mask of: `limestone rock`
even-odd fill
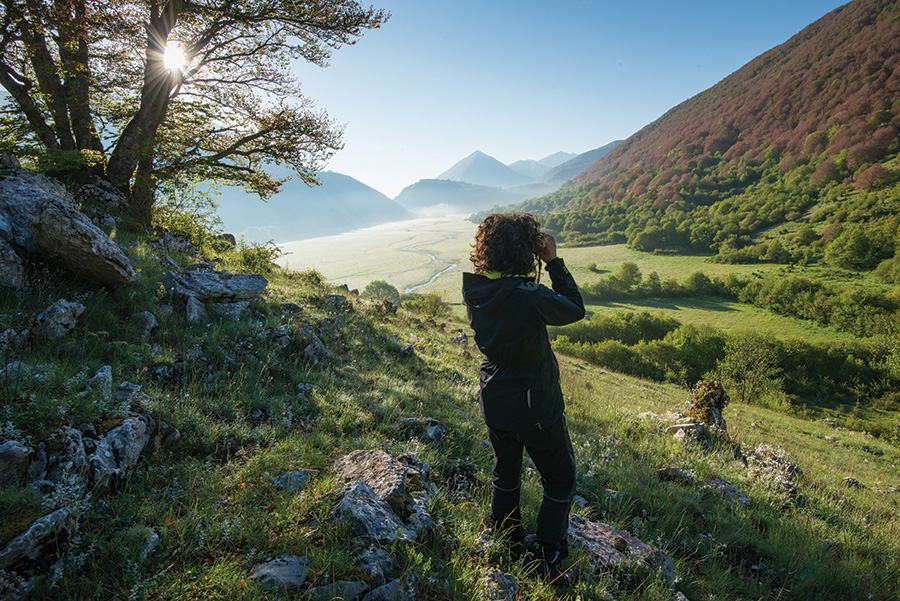
[[[333,518],[351,520],[353,530],[357,537],[379,541],[410,540],[415,539],[416,534],[405,526],[389,505],[380,499],[365,483],[357,481],[346,486],[343,491],[343,498],[334,511]]]
[[[187,296],[185,310],[187,322],[197,324],[205,324],[209,322],[209,316],[205,305],[196,296]]]
[[[21,258],[4,238],[0,237],[0,286],[19,289],[25,285],[25,279],[24,265]],[[0,221],[4,217],[0,215]]]
[[[337,581],[328,585],[310,588],[307,593],[307,597],[316,601],[329,601],[336,600],[350,601],[358,598],[364,593],[369,590],[369,586],[363,582],[345,581]]]
[[[98,441],[96,450],[89,460],[92,479],[98,486],[104,487],[108,486],[118,479],[124,478],[128,470],[136,464],[140,454],[149,440],[154,428],[151,420],[145,416],[129,416],[123,420],[121,424],[111,430],[102,438]]]
[[[294,471],[286,472],[271,479],[276,487],[282,490],[300,490],[308,484],[314,476],[318,474],[318,470],[310,469]]]
[[[96,371],[92,375],[87,384],[85,392],[94,391],[98,393],[103,400],[110,400],[112,397],[112,371],[111,366],[103,366]]]
[[[404,504],[407,499],[407,477],[411,471],[409,467],[381,450],[357,450],[336,460],[334,465],[335,473],[345,481],[359,481],[364,483],[381,499],[393,507],[398,508]]]
[[[53,444],[50,448],[55,450],[46,452],[46,480],[58,484],[65,484],[72,485],[78,482],[82,469],[86,462],[86,456],[82,433],[74,428],[64,426],[50,437]]]
[[[159,324],[155,316],[149,311],[143,311],[132,315],[132,319],[139,320],[143,320],[144,324],[142,335],[143,338],[148,338],[154,334],[159,328]]]
[[[406,417],[402,417],[397,421],[404,432],[423,437],[432,441],[437,441],[450,434],[450,428],[445,424],[434,418],[428,417],[420,418]]]
[[[592,522],[576,514],[570,514],[568,539],[571,546],[586,549],[592,564],[599,568],[618,565],[640,564],[648,568],[666,583],[674,582],[674,562],[672,558],[661,551],[653,548],[627,533],[600,522]]]
[[[76,516],[74,506],[67,506],[34,521],[25,532],[13,539],[0,553],[0,569],[6,569],[23,559],[36,559],[45,552],[54,554],[58,553],[56,541],[58,537],[69,538],[75,526]]]
[[[0,444],[0,484],[4,484],[16,482],[24,477],[28,468],[29,458],[31,451],[30,447],[18,441],[9,440]]]
[[[414,573],[400,579],[395,579],[382,586],[375,589],[368,593],[361,601],[416,601],[420,598],[418,582]]]
[[[361,553],[357,558],[358,564],[358,568],[366,574],[376,586],[382,586],[387,582],[387,578],[397,570],[397,567],[389,553],[383,549],[375,546],[370,546]]]
[[[69,302],[64,299],[59,299],[36,316],[34,330],[37,335],[49,340],[57,339],[65,335],[75,328],[78,319],[84,311],[84,307],[81,303]]]
[[[729,502],[737,504],[743,507],[750,507],[752,500],[729,482],[722,479],[716,478],[705,485],[704,488],[712,490]]]
[[[299,556],[290,555],[276,557],[264,563],[255,566],[251,572],[250,579],[260,581],[263,586],[282,592],[287,592],[297,589],[306,579],[308,566],[311,562],[310,558]]]
[[[322,342],[317,336],[313,335],[310,343],[304,349],[303,354],[306,359],[314,364],[317,364],[327,362],[332,357]]]
[[[227,272],[215,272],[187,271],[179,275],[169,272],[162,278],[162,283],[174,296],[183,298],[194,297],[202,302],[225,303],[232,303],[242,301],[253,301],[267,288],[268,282],[264,276],[257,274],[231,274]]]
[[[499,570],[493,568],[482,580],[482,585],[484,598],[491,601],[512,601],[515,597],[518,591],[518,583],[513,575],[506,574]]]
[[[89,280],[108,286],[120,286],[132,283],[137,276],[123,250],[86,216],[75,208],[73,199],[61,184],[50,178],[21,170],[13,177],[0,181],[0,211],[5,217],[5,224],[0,225],[0,235],[27,252],[35,254]]]

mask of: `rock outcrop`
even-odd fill
[[[74,200],[62,184],[49,177],[16,167],[13,175],[0,180],[0,235],[7,243],[0,250],[2,256],[6,281],[15,284],[15,262],[9,255],[10,249],[22,258],[31,255],[55,264],[87,280],[111,287],[127,285],[136,280],[136,274],[123,250],[85,215],[76,209]]]

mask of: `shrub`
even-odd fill
[[[386,300],[395,303],[400,303],[400,293],[394,286],[382,280],[375,280],[366,285],[363,291],[363,295],[379,300]]]

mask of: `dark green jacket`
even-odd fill
[[[559,369],[552,353],[546,325],[562,326],[584,318],[584,305],[576,284],[560,257],[546,263],[553,290],[534,282],[533,278],[516,276],[494,279],[471,273],[463,273],[463,296],[476,343],[484,356],[481,371],[479,400],[483,417],[490,427],[511,432],[535,431],[554,424],[563,415],[564,403],[559,383]]]

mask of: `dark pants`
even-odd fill
[[[549,563],[560,561],[568,555],[567,535],[570,506],[576,487],[575,459],[564,416],[554,425],[536,432],[518,433],[507,432],[488,427],[493,453],[493,468],[491,510],[491,517],[497,532],[505,536],[514,544],[524,542],[525,534],[522,526],[519,506],[523,449],[527,451],[540,474],[543,488],[543,498],[537,519],[537,542]]]

